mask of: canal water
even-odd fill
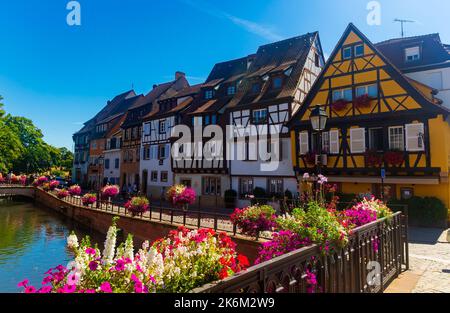
[[[79,240],[84,236],[89,235],[93,244],[98,243],[100,247],[105,240],[105,236],[99,233],[90,231],[49,209],[36,206],[31,203],[23,202],[11,202],[0,199],[0,293],[8,293],[21,292],[24,288],[18,288],[17,283],[27,278],[34,287],[39,288],[47,270],[60,264],[65,266],[73,259],[73,255],[67,247],[67,237],[73,229],[78,236]]]

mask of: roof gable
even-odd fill
[[[304,104],[289,122],[290,126],[308,121],[311,110],[317,105],[326,105],[329,119],[352,116],[366,116],[370,114],[381,113],[397,112],[412,110],[425,110],[431,113],[449,113],[446,109],[433,103],[406,78],[354,25],[350,23],[327,62],[324,69],[305,100]],[[342,112],[338,112],[333,103],[332,95],[334,90],[341,90],[358,86],[367,86],[374,83],[380,90],[380,97],[371,101],[370,108],[360,108],[356,109],[354,104],[350,103]],[[355,45],[364,44],[364,56],[347,59],[343,59],[344,48],[351,48],[354,54]],[[375,108],[375,100],[379,102]],[[430,94],[433,89],[429,88]],[[425,88],[422,92],[427,92]]]

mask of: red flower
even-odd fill
[[[250,264],[248,258],[244,255],[238,255],[237,259],[238,259],[239,264],[241,267],[242,268],[247,268]]]
[[[228,277],[229,276],[228,272],[228,268],[227,267],[223,267],[219,274],[219,278],[222,280]]]

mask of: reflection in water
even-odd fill
[[[103,235],[89,231],[48,209],[35,206],[29,203],[7,202],[0,201],[0,292],[16,292],[24,290],[17,287],[17,283],[25,278],[29,279],[31,284],[40,287],[45,272],[50,268],[61,264],[65,266],[73,257],[72,253],[66,248],[66,238],[73,229],[80,239],[89,234],[92,239],[92,243],[102,243],[104,239]]]

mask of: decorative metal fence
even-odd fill
[[[250,268],[242,273],[214,284],[209,284],[192,292],[215,293],[303,293],[309,291],[324,293],[372,293],[383,292],[388,285],[403,271],[409,269],[408,254],[407,217],[399,212],[390,218],[384,218],[356,229],[352,234],[346,247],[326,255],[322,254],[318,245],[312,245]],[[317,284],[312,286],[308,278],[308,273],[313,273],[317,280]]]

